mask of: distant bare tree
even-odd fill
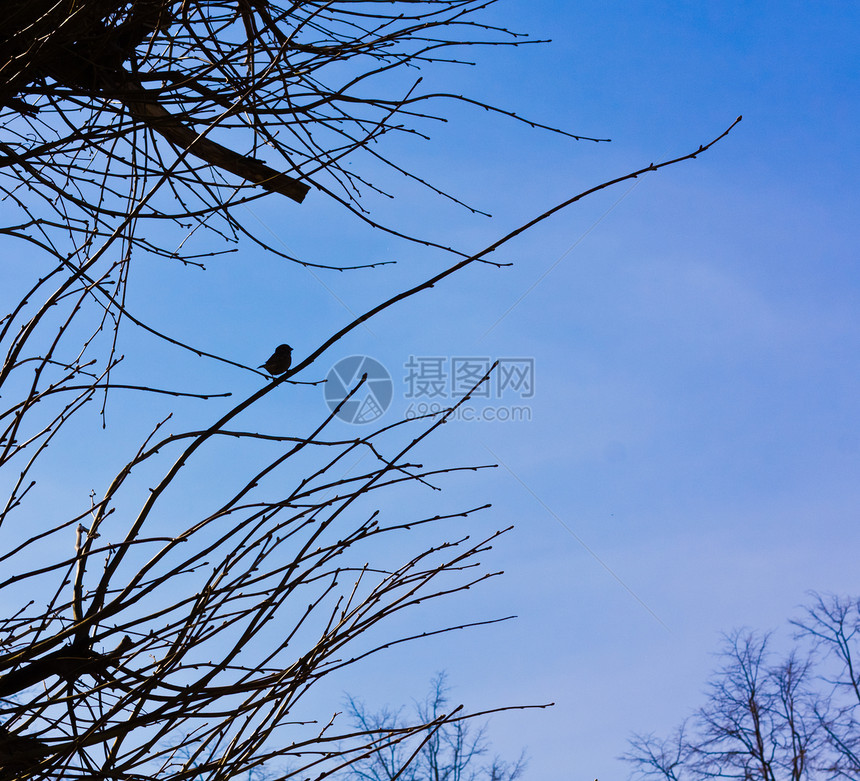
[[[342,775],[342,779],[358,781],[513,781],[521,777],[527,764],[524,751],[515,762],[507,762],[496,756],[486,763],[490,748],[486,735],[486,725],[476,726],[470,722],[475,716],[462,714],[462,706],[449,708],[450,689],[445,673],[439,673],[432,680],[430,690],[424,700],[414,703],[414,714],[404,719],[402,706],[398,711],[387,708],[374,713],[368,712],[366,705],[352,697],[348,697],[348,712],[356,728],[367,734],[378,736],[379,750],[353,763]],[[432,724],[410,742],[392,741],[392,737],[402,734],[413,723]]]
[[[719,139],[665,163],[652,164],[579,193],[476,253],[449,248],[444,241],[404,234],[367,213],[364,201],[380,168],[397,172],[448,198],[457,199],[386,156],[381,140],[393,134],[416,134],[445,115],[432,109],[454,99],[519,118],[463,95],[421,92],[418,68],[460,61],[456,48],[520,44],[522,36],[480,21],[489,0],[321,0],[279,5],[269,0],[9,0],[0,29],[0,177],[3,259],[16,272],[0,288],[0,394],[0,606],[0,778],[171,780],[329,776],[378,747],[378,734],[337,728],[330,709],[316,707],[307,694],[318,681],[384,649],[454,627],[424,628],[412,638],[385,629],[394,614],[481,583],[495,574],[476,565],[500,531],[473,541],[465,527],[485,503],[443,513],[429,507],[424,496],[460,468],[421,464],[416,452],[453,411],[342,438],[331,431],[336,412],[315,421],[261,422],[252,414],[270,394],[287,394],[315,359],[368,319],[488,256],[540,220],[602,188],[698,155]],[[128,299],[133,263],[157,258],[192,266],[249,244],[309,266],[256,232],[243,207],[258,198],[280,198],[290,209],[306,209],[312,192],[332,198],[369,225],[451,255],[451,266],[344,323],[273,382],[255,368],[269,353],[240,360],[203,348],[136,314]],[[191,370],[163,388],[147,380],[137,354],[124,354],[124,333],[133,327],[154,337],[150,361],[174,349],[255,374],[262,386],[239,401],[188,390]],[[132,441],[122,427],[108,427],[105,406],[121,392],[177,400],[170,414],[159,417],[143,402],[128,413],[146,419],[149,435]],[[112,465],[106,479],[94,468],[93,487],[63,484],[66,471],[91,461],[95,450]],[[220,465],[219,493],[201,489],[189,473],[203,455]],[[460,716],[441,715],[402,728],[392,740],[409,740]],[[394,508],[377,497],[382,490],[417,492]],[[401,538],[396,554],[381,553],[380,536]],[[207,402],[205,423],[182,404]],[[437,529],[432,543],[415,535],[416,528]],[[98,423],[108,429],[97,445],[91,436]],[[102,402],[99,420],[87,412],[94,400]],[[381,265],[373,257],[352,267]]]
[[[860,742],[857,664],[860,647],[860,617],[857,600],[813,595],[814,602],[802,619],[791,622],[798,628],[797,645],[782,658],[771,651],[772,637],[743,630],[727,636],[720,654],[723,664],[710,681],[708,702],[680,727],[670,739],[661,739],[651,734],[633,736],[624,759],[633,764],[635,776],[670,781],[703,781],[715,778],[770,781],[798,781],[858,777],[857,749]]]
[[[813,603],[807,608],[803,618],[793,621],[799,632],[799,637],[812,642],[820,657],[817,669],[827,696],[816,714],[827,750],[822,766],[831,778],[860,779],[860,599],[813,594]]]

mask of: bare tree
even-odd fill
[[[803,619],[791,622],[798,628],[797,644],[783,657],[772,651],[772,636],[739,630],[726,637],[720,653],[723,664],[709,682],[709,700],[666,741],[651,734],[633,736],[624,759],[633,764],[636,776],[674,781],[702,781],[713,778],[773,781],[857,777],[858,707],[856,665],[860,624],[857,601],[813,594],[814,602]]]
[[[265,0],[10,0],[0,40],[0,120],[5,131],[0,147],[4,191],[21,210],[20,221],[5,228],[6,233],[30,241],[72,263],[87,253],[89,270],[110,245],[121,243],[126,260],[133,249],[188,261],[199,260],[186,239],[198,225],[221,234],[229,244],[244,236],[280,255],[284,249],[253,233],[240,205],[276,193],[301,203],[311,188],[335,199],[360,218],[376,225],[361,203],[362,192],[383,192],[368,177],[381,167],[398,171],[441,194],[441,190],[385,156],[380,140],[391,134],[425,134],[420,128],[445,118],[431,108],[451,100],[466,101],[489,110],[502,111],[457,94],[421,93],[420,67],[459,60],[452,47],[520,45],[524,37],[480,22],[480,12],[493,3],[461,0],[338,2],[299,2],[282,7]],[[116,271],[114,285],[122,289],[124,276]]]
[[[820,657],[818,673],[828,695],[816,713],[826,746],[825,758],[820,764],[830,777],[852,779],[860,778],[860,599],[814,594],[812,604],[806,609],[804,617],[791,622],[798,628],[800,638],[812,642]]]
[[[325,778],[380,749],[378,731],[342,729],[308,695],[315,683],[391,646],[456,627],[430,627],[409,638],[385,629],[393,615],[481,583],[497,574],[477,566],[499,531],[473,541],[465,527],[484,502],[452,512],[434,512],[424,496],[461,470],[449,465],[421,465],[415,453],[453,410],[344,439],[331,432],[335,414],[285,430],[273,421],[264,431],[251,413],[264,398],[296,388],[298,375],[359,324],[488,256],[528,227],[597,190],[698,155],[724,136],[668,162],[651,164],[576,195],[474,254],[376,222],[362,203],[379,167],[397,170],[443,196],[452,197],[384,155],[379,140],[443,118],[428,108],[452,99],[484,104],[452,93],[421,93],[416,68],[458,60],[454,47],[519,45],[521,36],[479,21],[486,2],[458,0],[300,2],[282,6],[266,0],[13,0],[5,5],[0,41],[0,189],[5,197],[0,232],[9,248],[22,249],[19,277],[1,288],[8,313],[0,317],[0,485],[5,495],[0,517],[0,778],[127,779],[229,779],[265,771],[268,777]],[[451,266],[341,326],[288,371],[237,402],[227,393],[191,392],[183,375],[167,388],[142,380],[135,354],[122,358],[125,329],[136,328],[157,338],[158,349],[186,351],[245,373],[258,369],[188,341],[135,314],[127,299],[132,262],[153,256],[194,266],[247,242],[303,264],[253,231],[240,207],[257,198],[282,197],[296,210],[309,192],[323,193],[372,226],[452,255]],[[88,457],[91,401],[101,399],[101,427],[107,427],[106,406],[121,392],[176,399],[171,414],[153,417],[149,437],[131,443],[120,429],[105,453],[120,452],[100,490],[61,485],[55,478]],[[197,491],[189,472],[202,454],[223,459],[221,495]],[[435,733],[458,715],[426,713],[423,722],[399,727],[388,744]],[[392,508],[377,498],[381,490],[415,490],[413,500]],[[378,554],[379,536],[400,536],[397,556]],[[438,529],[430,545],[413,534],[418,526]],[[206,424],[184,404],[206,402]],[[346,158],[369,161],[366,169],[344,165]],[[348,459],[367,465],[350,474]]]
[[[486,724],[476,726],[470,722],[474,715],[463,715],[461,706],[449,708],[450,687],[445,673],[438,673],[432,680],[429,692],[423,701],[415,701],[412,716],[404,718],[404,708],[397,709],[385,708],[377,712],[369,712],[364,703],[350,696],[347,700],[347,709],[355,727],[365,733],[378,736],[380,750],[356,762],[341,777],[357,781],[474,781],[514,781],[522,776],[526,765],[524,751],[515,762],[507,762],[497,756],[486,762],[490,747],[486,734]],[[392,736],[400,734],[413,722],[434,725],[412,739],[416,745],[391,740]]]

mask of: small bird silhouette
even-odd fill
[[[292,348],[288,345],[282,344],[277,347],[275,351],[264,364],[259,367],[264,369],[270,374],[274,376],[283,374],[289,370],[291,363],[291,358]]]

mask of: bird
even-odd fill
[[[266,362],[258,368],[264,369],[273,376],[285,374],[289,369],[291,364],[291,357],[292,349],[289,345],[280,344]]]

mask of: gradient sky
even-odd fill
[[[398,198],[370,200],[379,217],[473,252],[561,200],[604,180],[693,150],[745,116],[730,135],[702,157],[602,192],[536,228],[498,253],[512,267],[475,266],[376,319],[344,340],[300,379],[321,379],[338,358],[362,353],[383,362],[394,379],[394,399],[384,423],[407,411],[404,377],[409,356],[534,358],[536,371],[530,423],[450,423],[426,448],[428,463],[499,463],[497,471],[453,477],[435,507],[457,508],[493,501],[474,534],[516,524],[485,562],[506,574],[478,590],[415,615],[415,627],[517,614],[518,620],[438,638],[373,659],[343,689],[377,707],[421,697],[433,672],[447,669],[456,700],[471,708],[554,701],[552,710],[496,716],[489,733],[497,751],[512,758],[525,746],[531,758],[527,779],[578,781],[624,779],[628,768],[616,760],[632,731],[668,733],[701,699],[721,630],[783,627],[811,589],[858,595],[856,553],[860,546],[860,379],[858,166],[860,6],[845,2],[500,2],[489,18],[552,44],[475,52],[479,66],[427,72],[424,89],[453,88],[570,132],[613,139],[611,143],[576,142],[465,106],[445,105],[453,121],[432,127],[431,142],[409,137],[385,147],[404,165],[494,217],[477,217],[389,175]],[[137,270],[129,306],[195,345],[259,364],[277,343],[287,340],[302,358],[355,314],[450,263],[446,257],[370,231],[313,192],[301,207],[272,201],[253,206],[253,216],[301,258],[354,264],[395,258],[399,265],[346,274],[306,270],[246,248],[198,273],[154,263]],[[326,410],[320,388],[295,388],[289,406],[266,411],[315,421]],[[248,393],[259,380],[201,362],[200,382]]]
[[[388,146],[411,169],[495,217],[476,217],[390,177],[396,200],[372,202],[379,216],[465,249],[476,250],[552,205],[605,179],[693,150],[745,115],[730,136],[700,158],[606,191],[545,223],[499,253],[512,268],[473,267],[352,333],[307,378],[318,379],[337,359],[355,353],[373,356],[389,368],[396,387],[388,422],[408,408],[403,379],[409,356],[534,357],[536,373],[531,423],[452,423],[427,448],[438,463],[500,463],[498,471],[449,480],[443,508],[494,502],[475,533],[517,524],[486,563],[507,573],[478,591],[415,615],[415,627],[516,613],[517,621],[432,640],[370,661],[344,688],[376,707],[421,697],[433,672],[447,669],[456,699],[471,708],[556,701],[553,710],[494,717],[489,734],[500,752],[513,757],[523,745],[532,757],[528,779],[607,780],[627,777],[627,767],[617,761],[631,731],[668,732],[700,702],[720,632],[737,626],[782,627],[811,589],[856,594],[860,444],[858,209],[858,6],[847,3],[541,2],[499,4],[493,18],[552,44],[478,53],[479,66],[426,74],[425,88],[455,87],[529,117],[576,133],[613,138],[609,145],[570,141],[469,107],[446,105],[453,121],[432,127],[432,142],[409,138]],[[371,233],[319,195],[300,208],[274,202],[254,207],[256,216],[301,258],[347,262],[397,258],[397,267],[343,274],[308,271],[250,253],[211,267],[194,296],[200,317],[189,319],[182,286],[157,299],[188,339],[242,355],[288,340],[302,357],[352,315],[448,263],[445,257]],[[323,409],[321,390],[297,390],[293,404],[315,417]],[[157,300],[141,285],[140,307]]]
[[[532,756],[528,779],[624,779],[628,768],[617,761],[631,731],[667,733],[701,701],[720,633],[738,626],[782,629],[811,589],[856,594],[860,447],[858,208],[858,7],[847,3],[535,3],[503,4],[494,12],[513,26],[554,42],[517,51],[492,51],[477,68],[456,75],[464,90],[575,133],[613,138],[612,144],[576,143],[463,108],[428,144],[406,145],[410,162],[465,200],[494,213],[493,221],[469,218],[440,203],[415,212],[408,196],[388,208],[399,218],[474,250],[549,206],[604,179],[695,149],[745,115],[731,135],[703,157],[605,192],[544,224],[502,252],[512,269],[475,268],[381,319],[342,348],[382,359],[401,383],[407,356],[534,356],[537,369],[531,424],[455,424],[436,445],[462,462],[503,464],[495,474],[456,484],[456,491],[494,501],[487,528],[517,524],[487,563],[506,569],[506,576],[450,609],[457,618],[518,613],[517,621],[428,643],[409,652],[410,664],[391,672],[392,657],[368,665],[368,681],[354,692],[377,704],[408,701],[437,668],[448,669],[457,699],[471,706],[556,701],[551,711],[495,717],[490,736],[509,757],[522,745]],[[329,282],[342,300],[354,308],[388,284],[340,279]],[[407,264],[387,278],[417,278]]]

